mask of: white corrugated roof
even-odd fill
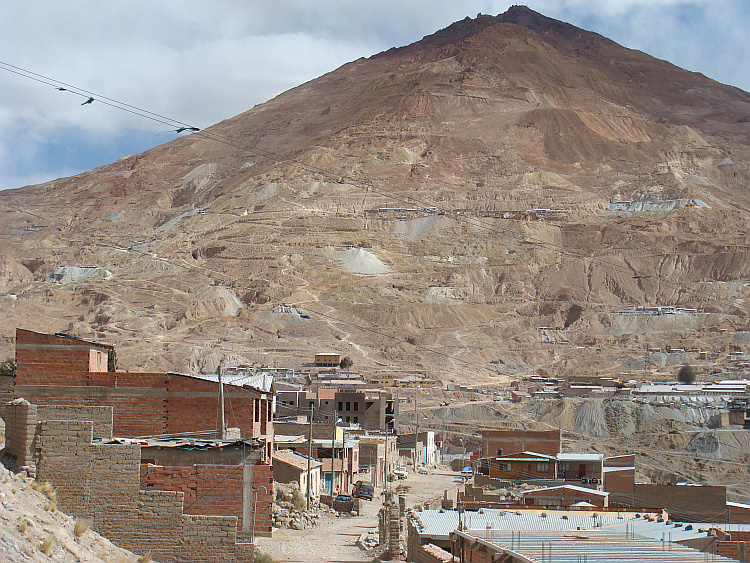
[[[549,491],[549,492],[562,490],[563,489],[568,489],[587,494],[591,494],[604,497],[606,497],[610,494],[608,492],[604,492],[593,489],[578,486],[574,485],[558,485],[560,486],[547,487],[543,488],[531,489],[522,492],[521,494],[524,495],[531,493],[537,493],[543,491]]]
[[[678,526],[655,521],[651,522],[644,518],[630,518],[618,517],[615,513],[584,511],[515,512],[490,509],[485,509],[478,511],[462,511],[461,518],[463,527],[468,530],[525,531],[553,531],[607,530],[626,531],[657,539],[665,538],[674,542],[706,537],[706,532],[698,532],[699,525],[692,524],[692,529],[686,531],[686,526]],[[434,539],[448,539],[451,533],[459,527],[459,512],[454,510],[424,510],[414,513],[413,520],[420,534]],[[699,527],[707,530],[709,525]]]
[[[557,456],[558,461],[602,461],[604,456],[601,454],[579,453],[559,453]]]
[[[622,532],[595,530],[577,531],[573,534],[562,531],[532,531],[519,533],[515,531],[470,530],[456,533],[466,539],[466,543],[474,549],[496,553],[506,553],[528,561],[553,561],[557,563],[610,563],[614,561],[621,563],[650,563],[656,561],[667,563],[704,563],[708,554],[685,546],[673,544],[666,544],[659,538],[647,538]],[[711,562],[731,562],[735,560],[711,554]]]

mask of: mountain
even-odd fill
[[[693,349],[716,351],[720,359],[747,346],[749,279],[750,95],[520,6],[503,14],[464,19],[413,44],[357,60],[208,129],[77,176],[0,193],[1,352],[11,356],[14,327],[70,334],[117,344],[120,369],[214,371],[219,362],[298,367],[309,364],[315,351],[338,351],[366,373],[421,373],[448,381],[500,382],[520,374],[577,375],[639,373],[697,361]]]

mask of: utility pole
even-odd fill
[[[419,426],[419,415],[417,409],[417,392],[415,389],[414,398],[414,407],[416,426],[415,434],[414,455],[414,467],[415,473],[417,470],[417,450],[418,446]]]
[[[340,485],[343,492],[346,493],[349,486],[349,481],[348,477],[349,473],[349,469],[346,446],[345,439],[346,432],[345,427],[342,430],[342,446],[341,450],[342,456],[342,469],[340,479]],[[345,487],[344,478],[345,473],[344,469],[346,466],[346,474],[347,478]]]
[[[337,412],[338,411],[334,410],[333,415],[333,430],[331,442],[331,477],[330,492],[333,497],[334,491],[335,471],[334,467],[335,449],[335,439],[337,427],[336,423],[337,419]]]
[[[308,511],[311,507],[311,462],[313,446],[313,423],[314,407],[312,403],[310,406],[309,421],[308,451],[307,470],[307,489],[306,493],[307,497],[307,505]]]
[[[224,392],[222,378],[222,367],[221,362],[217,368],[218,381],[219,389],[219,402],[220,424],[220,439],[225,441],[226,437],[226,425],[225,421],[224,398]]]

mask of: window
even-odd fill
[[[353,405],[353,409],[354,411],[358,411],[358,402],[354,402]]]
[[[547,463],[537,463],[536,466],[536,472],[541,473],[545,473],[549,472],[549,464]]]
[[[509,472],[511,469],[511,464],[509,463],[499,463],[498,466],[498,471],[503,472]]]
[[[351,409],[351,402],[347,401],[346,404],[346,411],[350,411]]]
[[[343,402],[339,401],[338,404],[338,411],[343,411]]]
[[[353,417],[353,421],[355,424],[359,422],[358,419],[358,417]]]

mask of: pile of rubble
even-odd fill
[[[317,525],[321,518],[334,518],[342,515],[325,504],[314,501],[311,507],[307,507],[303,495],[298,488],[276,484],[276,499],[273,505],[273,526],[278,529],[283,527],[298,530],[302,530]]]

